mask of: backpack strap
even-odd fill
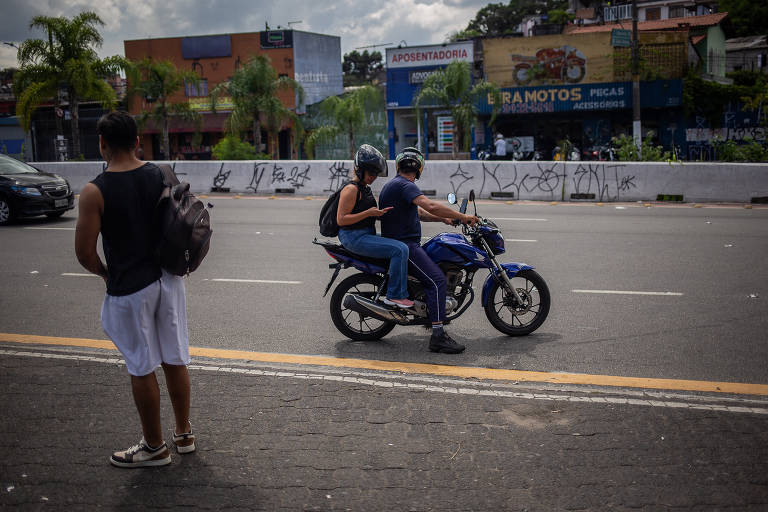
[[[172,168],[169,164],[158,164],[157,167],[161,170],[163,181],[164,186],[171,187],[180,183],[178,178]]]

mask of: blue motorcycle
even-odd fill
[[[446,306],[446,324],[456,319],[468,309],[476,296],[471,284],[475,274],[481,268],[490,270],[481,290],[481,303],[488,319],[495,329],[510,336],[523,336],[531,333],[544,323],[550,308],[550,294],[545,281],[531,266],[524,263],[499,263],[495,257],[505,252],[504,239],[495,223],[488,219],[482,219],[475,227],[462,226],[463,233],[440,233],[422,245],[428,255],[445,273],[447,285]],[[323,296],[328,293],[342,269],[352,267],[360,271],[342,280],[334,290],[329,304],[332,322],[343,335],[355,341],[371,341],[380,339],[393,330],[396,325],[430,325],[423,286],[416,278],[409,276],[408,281],[409,298],[415,302],[413,308],[403,309],[385,305],[381,300],[386,294],[388,275],[388,260],[371,258],[352,253],[339,244],[314,240],[314,244],[321,245],[336,262],[328,267],[335,270]],[[463,199],[459,211],[466,213],[468,202],[472,202],[477,216],[474,191],[470,191],[468,199]],[[457,204],[455,194],[449,194],[448,199],[451,204]]]

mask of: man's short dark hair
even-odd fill
[[[132,151],[135,145],[138,132],[136,122],[132,116],[126,112],[122,111],[114,111],[103,115],[97,123],[96,130],[97,134],[100,135],[107,146],[114,151]]]

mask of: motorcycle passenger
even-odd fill
[[[339,230],[338,237],[344,247],[353,252],[365,256],[379,258],[389,258],[389,278],[386,298],[382,299],[386,305],[408,308],[413,306],[414,302],[408,299],[407,285],[408,269],[408,247],[399,241],[376,235],[375,222],[376,218],[380,218],[393,208],[378,209],[370,186],[378,176],[387,174],[387,163],[381,153],[371,145],[363,144],[356,152],[354,162],[354,179],[343,188],[340,194],[337,215]]]
[[[410,147],[400,152],[396,158],[397,175],[384,186],[379,196],[380,206],[385,209],[394,208],[390,213],[382,218],[382,236],[404,242],[409,248],[409,272],[422,283],[426,296],[429,317],[432,324],[432,332],[429,345],[430,351],[455,354],[464,351],[465,347],[452,339],[444,330],[443,323],[445,318],[446,282],[443,272],[430,258],[421,246],[421,221],[432,222],[443,222],[449,225],[455,220],[472,225],[478,221],[477,217],[463,214],[448,207],[428,199],[414,182],[420,178],[424,165],[424,157],[418,149]]]

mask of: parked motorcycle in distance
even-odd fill
[[[463,233],[440,233],[422,245],[428,255],[444,271],[446,278],[446,324],[465,313],[474,300],[473,279],[479,269],[489,269],[481,291],[481,304],[491,325],[501,332],[510,336],[523,336],[531,333],[540,327],[547,318],[550,307],[550,295],[546,282],[531,266],[524,263],[498,263],[496,256],[505,252],[504,239],[497,225],[489,219],[483,219],[474,227],[462,226]],[[344,336],[357,341],[372,341],[384,337],[398,325],[430,325],[423,284],[410,275],[408,279],[409,298],[415,302],[413,308],[403,309],[385,305],[382,300],[386,295],[389,260],[364,257],[351,252],[338,243],[319,241],[315,239],[312,243],[322,246],[337,263],[328,265],[334,272],[326,288],[324,296],[328,293],[342,269],[353,268],[359,271],[342,280],[333,291],[330,302],[330,316],[335,326]],[[474,191],[470,191],[468,199],[463,199],[459,211],[466,214],[468,201],[473,203],[477,215]],[[457,203],[455,194],[449,194],[448,199],[451,204]]]
[[[615,150],[609,145],[604,145],[600,146],[594,146],[588,149],[583,152],[583,160],[600,161],[614,161],[618,159]]]

